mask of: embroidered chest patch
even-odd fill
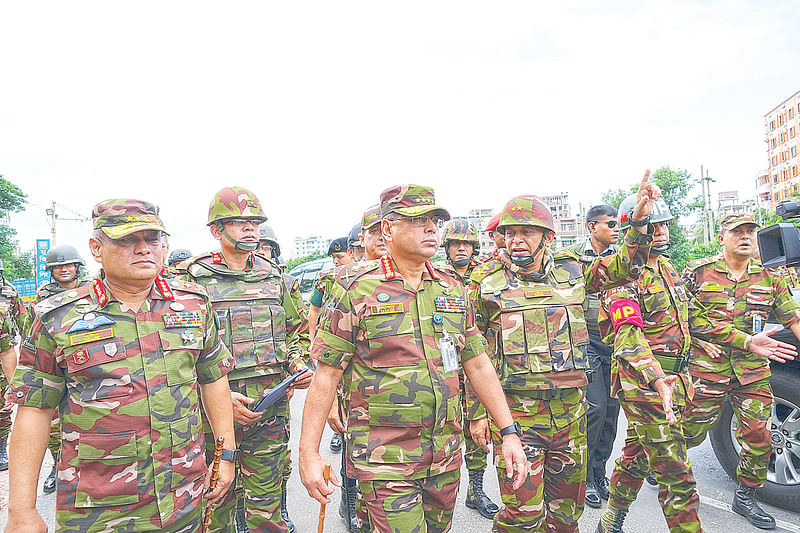
[[[83,349],[73,352],[73,356],[74,362],[78,365],[82,365],[89,361],[89,356],[87,350]]]
[[[189,312],[162,313],[162,315],[166,329],[190,327],[202,327],[203,325],[199,311],[193,311]]]
[[[553,290],[550,288],[541,288],[543,289],[524,290],[524,298],[532,298],[549,297],[553,296]]]
[[[436,296],[434,302],[436,311],[445,312],[455,312],[464,313],[467,309],[467,305],[464,299],[452,297]]]
[[[371,305],[370,308],[371,315],[382,315],[400,313],[405,312],[405,307],[403,303],[390,303],[392,304]]]
[[[113,327],[100,330],[92,331],[84,333],[73,334],[69,336],[70,346],[74,346],[111,338],[114,336]]]

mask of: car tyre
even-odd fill
[[[773,441],[776,447],[770,464],[767,484],[757,492],[759,498],[768,503],[796,512],[800,512],[800,390],[796,373],[773,366],[771,383],[775,399],[776,411],[772,421]],[[736,480],[736,470],[739,458],[739,445],[735,441],[734,432],[738,422],[729,399],[725,400],[719,420],[710,433],[710,439],[715,455],[725,471],[732,479]],[[776,477],[776,464],[781,471]]]

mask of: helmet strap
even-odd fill
[[[238,241],[232,238],[225,228],[223,223],[219,224],[220,233],[228,242],[234,245],[235,249],[243,251],[252,252],[257,250],[259,245],[259,241]]]
[[[651,246],[650,251],[651,254],[658,254],[665,255],[668,250],[670,247],[670,243],[665,244],[667,245],[659,246]]]

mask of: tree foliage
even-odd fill
[[[18,256],[14,254],[16,230],[5,224],[0,227],[0,258],[3,262],[5,271],[4,277],[10,280],[24,278],[33,278],[33,252],[27,252]],[[18,187],[4,178],[0,174],[0,217],[6,217],[9,213],[22,211],[27,203],[27,195]]]
[[[292,258],[287,261],[286,271],[288,272],[297,266],[314,260],[323,258],[327,256],[327,254],[320,252],[315,252],[315,253],[297,258]]]

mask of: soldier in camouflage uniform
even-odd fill
[[[737,348],[725,348],[719,357],[698,346],[689,369],[694,380],[695,394],[687,408],[684,427],[689,448],[700,444],[717,421],[726,393],[729,397],[739,420],[737,439],[742,445],[737,473],[739,484],[734,497],[733,510],[744,516],[755,526],[761,528],[775,528],[775,519],[760,508],[755,498],[755,489],[764,485],[772,451],[770,426],[773,397],[769,383],[770,367],[768,359]],[[756,223],[748,214],[729,214],[722,219],[719,240],[724,247],[720,256],[690,262],[683,275],[688,290],[696,296],[698,304],[708,310],[709,318],[720,323],[729,324],[749,334],[759,334],[772,310],[780,322],[800,338],[800,320],[797,306],[784,279],[774,272],[764,268],[752,257],[756,244]],[[779,355],[773,359],[780,362],[793,357]]]
[[[589,372],[589,383],[586,388],[587,410],[587,444],[588,448],[587,481],[585,500],[587,506],[600,509],[603,499],[608,500],[609,488],[609,480],[606,474],[606,464],[610,457],[617,432],[617,424],[619,413],[619,403],[617,399],[610,396],[611,357],[612,348],[603,341],[598,325],[598,319],[601,306],[599,296],[596,292],[587,295],[584,305],[584,310],[589,336],[588,352],[590,367]],[[619,239],[619,228],[617,224],[617,209],[609,205],[595,205],[586,214],[586,223],[590,233],[586,241],[580,241],[567,248],[577,255],[583,265],[588,266],[599,256],[607,256],[613,254],[617,249],[616,245]]]
[[[94,257],[102,266],[102,276],[88,285],[51,296],[37,305],[32,330],[21,346],[19,366],[13,378],[13,400],[19,405],[11,448],[9,521],[6,532],[47,531],[35,508],[36,481],[47,439],[49,422],[58,408],[63,426],[56,501],[56,523],[60,532],[143,531],[199,532],[201,524],[201,499],[211,476],[204,459],[199,395],[216,436],[225,436],[225,448],[233,448],[234,440],[227,374],[233,362],[227,349],[219,341],[218,327],[204,290],[195,284],[175,280],[168,282],[159,276],[163,258],[161,235],[164,230],[155,205],[138,200],[116,199],[98,203],[93,210],[94,233],[88,244]],[[233,465],[223,460],[217,487],[209,496],[209,505],[219,500],[234,480]]]
[[[480,241],[478,231],[468,219],[459,218],[449,221],[442,232],[442,244],[448,261],[435,263],[436,267],[447,272],[461,282],[465,289],[469,287],[471,273],[477,265],[476,259],[480,250]],[[473,440],[469,430],[468,423],[464,423],[465,452],[464,456],[469,475],[469,481],[465,503],[468,508],[476,509],[483,517],[492,519],[500,509],[486,494],[483,489],[483,481],[484,473],[487,467],[487,452]],[[462,397],[466,398],[466,384],[464,374],[460,371],[459,375]],[[466,417],[466,401],[462,406]]]
[[[86,267],[85,262],[76,249],[69,245],[60,245],[48,250],[45,267],[50,274],[51,281],[38,289],[35,297],[31,304],[26,318],[25,329],[22,336],[26,337],[35,317],[35,305],[39,302],[59,293],[78,288],[89,284],[89,280],[81,279],[81,266]],[[50,437],[48,447],[54,462],[50,472],[43,484],[43,491],[46,495],[55,491],[58,455],[61,443],[61,428],[58,416],[54,416],[51,425]]]
[[[362,227],[360,223],[354,226],[349,233],[347,239],[347,249],[353,259],[354,262],[360,261],[364,259],[365,253],[361,240],[361,235]]]
[[[554,254],[548,249],[555,235],[552,212],[540,197],[520,196],[511,200],[502,211],[498,229],[506,237],[506,248],[500,251],[499,259],[482,264],[473,272],[471,294],[476,306],[478,328],[484,333],[511,410],[524,432],[522,438],[531,467],[526,482],[516,492],[503,474],[502,447],[496,431],[491,431],[502,499],[505,506],[495,517],[494,531],[504,533],[543,531],[578,532],[578,518],[583,512],[587,452],[584,387],[587,383],[589,337],[582,308],[587,293],[601,291],[638,278],[646,262],[651,236],[645,233],[645,228],[629,233],[623,246],[613,255],[596,259],[587,266],[582,265],[575,254],[562,250]],[[482,406],[470,396],[468,402],[470,428],[476,441],[482,445],[490,439],[489,424]],[[660,193],[658,187],[648,183],[649,172],[642,180],[636,212],[640,219],[649,215],[653,201]]]
[[[0,470],[8,470],[8,457],[6,445],[11,426],[12,409],[5,409],[6,399],[5,395],[8,381],[6,377],[12,377],[17,361],[16,353],[13,348],[16,344],[16,329],[10,309],[0,305],[0,362],[2,367],[0,373],[0,403],[0,408],[0,431]]]
[[[208,223],[212,236],[220,242],[221,251],[194,257],[188,268],[187,277],[205,287],[221,324],[221,337],[236,359],[229,376],[237,446],[240,450],[235,491],[231,491],[214,511],[210,531],[234,532],[237,496],[243,495],[246,524],[250,532],[285,532],[290,529],[281,514],[282,503],[286,498],[282,480],[289,458],[289,401],[285,398],[259,414],[246,407],[292,373],[306,366],[304,348],[307,344],[305,310],[297,283],[289,276],[281,273],[276,263],[254,253],[259,244],[259,226],[266,218],[257,197],[249,190],[239,187],[226,187],[215,195],[209,208]],[[308,374],[294,383],[295,388],[307,388],[311,378]]]
[[[192,256],[190,251],[185,249],[175,249],[169,253],[167,264],[167,274],[165,277],[170,278],[184,276],[186,273],[186,263]]]
[[[12,330],[11,337],[14,339],[25,330],[27,318],[27,309],[19,297],[15,288],[5,280],[3,263],[0,259],[0,313],[9,317]],[[11,430],[12,422],[12,409],[6,407],[7,403],[5,396],[11,377],[4,372],[0,372],[0,471],[8,470],[7,440]]]
[[[322,479],[324,464],[318,452],[320,438],[339,380],[343,380],[347,418],[348,474],[357,478],[368,522],[363,529],[381,533],[450,532],[460,475],[462,435],[458,370],[461,365],[486,406],[506,433],[504,451],[509,474],[518,486],[528,465],[494,370],[485,354],[483,340],[474,325],[474,312],[459,281],[429,263],[439,246],[437,223],[450,215],[435,203],[432,188],[405,184],[387,189],[381,195],[382,233],[389,252],[380,261],[355,263],[340,270],[311,352],[319,362],[314,380],[306,400],[300,444],[300,475],[310,495],[323,503],[333,491]]]

